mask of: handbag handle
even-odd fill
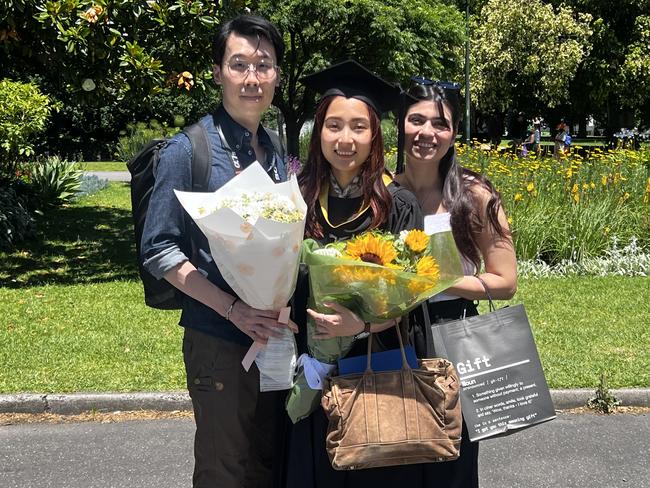
[[[496,310],[496,308],[493,302],[492,296],[486,283],[480,276],[476,275],[474,276],[479,280],[483,287],[489,302],[489,308],[490,312],[492,312]]]
[[[404,347],[403,342],[399,328],[399,324],[397,320],[394,326],[397,334],[402,358],[402,369],[411,369],[408,363],[406,356]],[[372,373],[373,371],[371,365],[371,359],[372,341],[373,333],[371,333],[367,340],[367,365],[365,373]]]

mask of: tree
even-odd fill
[[[30,67],[39,73],[50,71],[67,90],[75,92],[89,103],[99,103],[108,99],[140,101],[150,95],[178,85],[180,73],[188,72],[192,75],[192,84],[202,85],[210,76],[208,67],[211,55],[211,39],[222,13],[215,2],[204,0],[151,0],[134,2],[130,0],[75,0],[49,1],[17,0],[9,3],[14,7],[0,21],[0,40],[4,45],[5,55],[30,61]]]
[[[35,82],[46,92],[61,102],[62,110],[55,116],[56,140],[80,139],[81,146],[96,138],[114,140],[127,123],[135,118],[148,119],[161,99],[184,99],[197,98],[193,93],[211,86],[211,40],[216,26],[228,12],[211,0],[153,0],[141,1],[119,0],[62,0],[58,1],[14,0],[3,2],[7,6],[0,11],[0,75]],[[240,9],[239,2],[231,2],[233,9]]]
[[[456,8],[437,0],[291,0],[259,2],[259,12],[273,21],[283,32],[288,47],[282,70],[282,86],[274,102],[282,112],[287,128],[288,153],[298,155],[300,128],[312,114],[317,94],[304,90],[299,81],[301,77],[321,69],[332,63],[349,58],[354,58],[388,80],[406,83],[412,74],[420,74],[432,78],[456,78],[461,73],[462,45],[464,39],[463,16]]]
[[[589,12],[593,18],[591,25],[593,32],[592,39],[593,49],[580,66],[570,89],[571,110],[581,123],[581,134],[585,133],[585,121],[587,114],[607,123],[607,131],[610,135],[616,129],[625,124],[622,109],[636,110],[639,115],[643,114],[644,105],[650,86],[642,83],[634,86],[638,81],[637,75],[631,76],[632,65],[637,61],[627,61],[628,56],[639,60],[638,55],[643,53],[643,46],[637,43],[642,40],[639,31],[639,23],[634,24],[634,19],[650,15],[650,0],[619,0],[615,2],[608,0],[550,0],[554,5],[567,4],[580,11]]]
[[[471,55],[472,83],[471,88],[473,99],[479,109],[503,111],[510,106],[529,113],[541,112],[548,107],[553,107],[568,99],[570,84],[581,62],[590,52],[589,38],[592,33],[589,23],[592,19],[588,14],[576,13],[571,9],[561,6],[556,9],[540,0],[489,0],[478,15],[473,17],[472,42]]]
[[[0,13],[0,75],[20,79],[36,79],[43,90],[62,102],[63,108],[57,116],[67,118],[57,126],[79,131],[85,140],[97,134],[109,121],[113,131],[105,136],[115,138],[115,127],[150,113],[157,100],[170,94],[193,93],[211,85],[211,40],[217,25],[221,20],[248,7],[273,21],[283,33],[287,44],[287,52],[282,71],[282,87],[275,100],[286,121],[289,153],[298,154],[299,129],[311,114],[316,98],[314,93],[305,93],[299,81],[302,76],[349,57],[355,58],[389,80],[406,82],[413,73],[435,78],[456,78],[460,73],[464,34],[462,13],[442,0],[244,0],[225,2],[202,0],[47,0],[5,0],[9,7]]]
[[[8,175],[12,176],[16,168],[16,162],[23,157],[31,156],[33,152],[32,140],[34,136],[44,130],[48,119],[55,108],[47,95],[42,94],[36,86],[30,83],[23,83],[11,81],[7,79],[0,79],[0,176]]]
[[[642,107],[646,107],[650,100],[650,16],[640,16],[636,18],[633,37],[633,41],[627,46],[625,58],[621,71],[622,90],[621,91],[623,105],[631,108]],[[650,115],[646,111],[644,123],[648,123]]]

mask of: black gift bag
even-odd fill
[[[456,367],[461,381],[461,400],[462,412],[472,441],[510,434],[555,418],[556,414],[541,364],[531,328],[523,304],[496,310],[486,286],[490,307],[489,313],[431,325],[430,329],[436,356],[448,358]],[[430,324],[427,307],[424,305],[425,322]]]

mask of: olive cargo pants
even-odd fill
[[[193,488],[270,488],[274,485],[283,452],[284,401],[287,391],[259,393],[259,371],[256,365],[252,365],[248,373],[244,371],[241,362],[249,347],[208,335],[191,328],[185,328],[183,343],[183,353],[187,378],[187,385],[193,406],[196,428],[194,447],[195,464],[193,478]]]

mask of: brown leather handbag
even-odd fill
[[[461,429],[460,382],[454,366],[446,359],[421,359],[419,369],[411,369],[407,363],[400,331],[396,328],[402,356],[402,369],[397,371],[372,372],[371,363],[371,335],[368,339],[368,356],[367,367],[364,373],[332,377],[326,381],[321,402],[329,421],[326,443],[327,452],[334,470],[347,470],[409,464],[437,462],[457,459],[460,453]]]

